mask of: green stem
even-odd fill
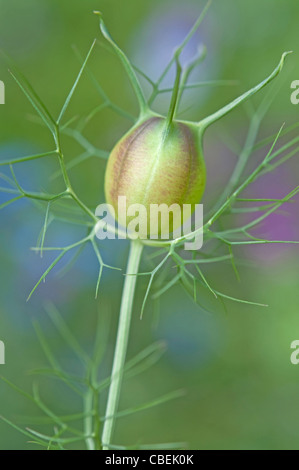
[[[192,38],[196,32],[202,22],[210,7],[212,3],[212,0],[209,0],[198,18],[192,28],[187,35],[176,51],[179,56],[187,44]],[[163,80],[164,79],[174,63],[176,59],[175,54],[165,68],[160,77],[156,83],[152,94],[148,101],[149,107],[153,103],[159,93],[159,87]]]
[[[181,81],[181,85],[178,93],[177,102],[177,108],[179,107],[184,91],[189,88],[190,89],[195,86],[189,85],[188,87],[187,83],[191,74],[195,67],[201,63],[205,58],[207,53],[207,50],[205,46],[204,46],[203,50],[198,54],[197,54],[193,60],[192,59],[185,69],[182,75]]]
[[[59,162],[61,171],[65,185],[67,190],[71,190],[71,185],[69,177],[66,168],[64,160],[64,157],[61,146],[60,134],[58,125],[57,124],[55,131],[55,140],[54,138],[57,147],[56,151],[57,151],[59,158]]]
[[[175,116],[178,100],[180,85],[182,70],[179,60],[179,56],[180,55],[176,54],[176,76],[173,91],[169,110],[166,121],[166,125],[165,127],[167,131],[168,131],[170,127]]]
[[[91,436],[93,431],[93,417],[92,413],[93,407],[93,393],[92,389],[89,389],[86,394],[84,398],[84,410],[86,414],[85,418],[84,419],[84,431],[86,436]],[[95,443],[93,438],[91,437],[86,437],[85,442],[86,440],[86,444],[87,450],[95,450]]]
[[[103,20],[102,14],[97,11],[93,12],[98,15],[100,19],[100,28],[102,33],[105,38],[112,46],[122,63],[125,69],[129,79],[133,88],[139,104],[140,112],[140,116],[144,116],[148,113],[149,108],[147,103],[142,89],[133,67],[130,62],[125,53],[119,47],[111,36]]]
[[[246,92],[234,100],[230,103],[214,113],[200,121],[198,125],[200,129],[205,130],[209,126],[227,114],[259,91],[272,81],[281,71],[283,67],[285,59],[292,51],[288,51],[283,53],[279,63],[272,73],[264,80],[257,85]]]
[[[105,421],[102,436],[103,450],[108,450],[110,445],[115,422],[115,415],[117,411],[119,400],[124,368],[128,342],[132,311],[135,288],[143,246],[138,240],[133,240],[131,243],[122,297],[119,321],[111,378],[105,417]]]

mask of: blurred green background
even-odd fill
[[[236,282],[230,265],[217,265],[205,271],[209,281],[223,292],[270,305],[265,309],[226,302],[227,312],[220,310],[211,315],[202,312],[178,285],[161,298],[159,307],[149,300],[143,320],[138,319],[146,284],[145,279],[140,279],[135,304],[129,351],[129,358],[157,339],[165,341],[169,347],[160,362],[143,374],[126,381],[122,391],[121,409],[141,404],[173,390],[184,389],[187,395],[174,402],[118,420],[114,442],[121,444],[184,441],[190,449],[299,449],[299,368],[290,363],[290,343],[299,337],[298,306],[298,249],[277,246],[241,251],[250,263],[240,267],[241,283]],[[136,103],[125,74],[116,57],[105,48],[93,10],[101,10],[112,35],[137,66],[156,79],[178,43],[182,40],[204,6],[203,1],[151,0],[92,0],[63,2],[56,0],[0,0],[0,48],[11,56],[56,117],[80,68],[73,45],[84,57],[94,37],[100,39],[91,58],[90,65],[100,84],[113,101],[133,114],[137,112]],[[33,285],[53,258],[48,254],[42,259],[29,249],[35,245],[45,215],[26,200],[4,208],[0,214],[0,338],[6,345],[6,365],[0,365],[0,373],[29,392],[34,379],[26,372],[47,365],[31,322],[38,318],[59,361],[74,373],[78,371],[77,364],[45,314],[44,305],[49,300],[55,304],[84,348],[90,353],[97,314],[104,315],[111,321],[107,325],[108,343],[100,376],[108,376],[111,365],[123,277],[119,271],[105,272],[101,286],[99,300],[93,300],[98,266],[90,250],[86,249],[67,274],[61,277],[56,269],[39,288],[28,304],[26,299]],[[215,0],[204,23],[186,53],[192,56],[198,44],[207,44],[209,57],[195,79],[236,79],[240,84],[234,87],[202,88],[186,95],[181,111],[184,118],[197,119],[215,110],[268,75],[276,65],[283,51],[294,50],[273,90],[277,95],[262,127],[260,138],[276,133],[284,121],[287,126],[297,122],[299,108],[290,103],[290,82],[299,78],[299,38],[298,34],[299,2],[294,0],[236,2],[232,0]],[[53,145],[48,131],[33,119],[34,111],[9,74],[4,60],[0,58],[0,78],[6,85],[6,104],[0,107],[0,157],[6,159],[50,150]],[[236,111],[209,130],[205,143],[208,178],[208,189],[204,201],[207,205],[218,195],[237,159],[225,145],[231,138],[242,144],[248,125],[248,117],[244,109]],[[103,201],[103,181],[105,162],[94,157],[71,169],[70,175],[75,188],[86,203],[93,208]],[[86,135],[95,146],[109,150],[130,126],[130,122],[109,110],[105,110],[92,120]],[[51,162],[37,161],[15,167],[17,175],[26,190],[61,189],[61,181],[48,179],[57,167]],[[31,425],[31,416],[40,416],[35,406],[0,382],[0,414],[25,427]],[[257,197],[285,195],[298,184],[299,165],[296,157],[257,187]],[[68,414],[81,406],[79,400],[54,381],[42,380],[41,392],[47,404],[61,414]],[[67,113],[66,119],[87,114],[102,101],[86,74],[82,78]],[[274,238],[299,239],[298,204],[293,204],[291,213],[275,216],[262,229]],[[27,443],[28,439],[0,421],[0,449],[31,449],[39,446]],[[120,241],[100,243],[105,262],[124,268],[129,245]],[[46,244],[61,244],[79,238],[72,227],[56,222],[51,227]],[[71,138],[64,141],[67,162],[80,153],[80,148]],[[166,112],[169,96],[164,96],[155,103],[155,109]],[[264,90],[252,102],[258,104],[265,94]],[[103,412],[106,396],[104,392],[100,399]],[[172,73],[164,85],[171,86]],[[0,192],[0,204],[7,197]]]

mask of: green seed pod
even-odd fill
[[[176,120],[176,112],[183,92],[186,87],[186,81],[195,64],[203,59],[202,55],[197,56],[183,74],[180,59],[186,40],[177,49],[168,67],[176,63],[176,76],[167,118],[156,115],[149,107],[157,95],[157,85],[156,83],[151,97],[147,102],[135,71],[128,58],[115,42],[106,28],[101,12],[94,12],[100,17],[100,28],[104,37],[109,42],[120,59],[126,71],[137,98],[140,112],[138,122],[116,145],[110,155],[107,166],[105,178],[105,186],[106,202],[114,208],[116,217],[121,224],[128,226],[135,214],[124,214],[119,211],[119,197],[125,197],[127,207],[136,204],[145,208],[145,213],[139,218],[143,229],[138,233],[144,235],[152,234],[150,206],[155,205],[166,205],[169,209],[176,204],[180,209],[181,216],[178,224],[178,219],[170,220],[170,232],[185,222],[201,199],[205,188],[206,176],[205,166],[202,149],[202,140],[206,129],[255,94],[269,83],[280,73],[286,57],[290,52],[283,53],[277,66],[267,78],[222,108],[198,122],[181,122]],[[187,38],[189,40],[200,24],[208,8],[209,3],[203,13],[198,19]],[[223,200],[235,189],[233,183],[223,190]],[[181,209],[183,205],[188,205],[191,210],[187,217]],[[162,225],[156,231],[156,235],[163,233]],[[160,78],[159,85],[164,74]]]
[[[205,165],[202,154],[198,128],[175,121],[168,127],[164,118],[152,117],[135,127],[124,136],[116,145],[110,155],[107,166],[105,178],[105,190],[107,203],[112,205],[118,219],[118,196],[125,196],[127,205],[140,204],[146,208],[147,214],[147,230],[149,234],[149,217],[151,204],[165,204],[169,207],[176,203],[182,210],[184,204],[190,204],[192,213],[195,208],[195,204],[199,203],[205,188],[206,176]],[[178,228],[171,225],[170,229]]]

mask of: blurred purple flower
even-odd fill
[[[149,16],[145,20],[135,32],[132,41],[130,56],[135,64],[149,76],[153,81],[157,80],[172,57],[176,48],[185,38],[191,29],[199,15],[202,9],[191,5],[187,6],[172,2],[167,5],[160,6]],[[192,74],[191,81],[214,79],[219,78],[219,69],[223,62],[220,52],[220,43],[211,32],[216,30],[213,26],[213,17],[211,11],[206,17],[193,37],[186,46],[181,56],[181,61],[183,66],[190,61],[203,46],[206,46],[208,50],[208,56],[202,64]],[[175,68],[174,65],[161,84],[162,88],[172,88],[175,76]],[[197,96],[197,103],[203,102],[207,97],[211,88],[204,88],[205,93],[201,93],[198,89],[187,93],[191,96]],[[161,94],[159,99],[163,102],[168,98]]]
[[[290,202],[284,203],[278,210],[266,218],[256,227],[249,231],[253,236],[270,240],[295,241],[299,239],[299,223],[298,212],[299,198],[297,194]],[[297,186],[290,168],[285,168],[281,167],[279,171],[266,174],[251,185],[250,194],[257,198],[267,198],[282,199]],[[261,245],[254,245],[250,246],[250,255],[259,260],[270,263],[279,261],[281,257],[286,255],[293,247],[291,244],[263,244]],[[252,213],[248,216],[248,220],[252,221],[262,213],[258,213]],[[268,204],[266,202],[261,204]]]

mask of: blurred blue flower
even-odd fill
[[[173,290],[171,296],[167,294],[161,303],[160,321],[156,333],[159,338],[165,340],[167,347],[166,357],[178,367],[186,371],[198,368],[206,367],[213,359],[217,358],[224,344],[227,336],[224,321],[219,317],[201,312],[200,308],[184,296],[178,291]]]
[[[183,5],[172,1],[157,7],[134,32],[130,49],[130,56],[135,64],[153,80],[157,80],[172,57],[177,46],[181,44],[193,26],[203,8],[193,5]],[[213,25],[214,20],[210,11],[195,34],[186,46],[181,56],[181,62],[184,67],[205,45],[207,47],[208,55],[205,60],[192,74],[190,80],[192,82],[218,78],[223,61],[221,57],[221,42],[217,41],[212,31],[216,31]],[[200,105],[209,95],[211,88],[206,86],[203,93],[201,89],[188,91],[188,104],[193,104],[196,96],[196,103]],[[161,88],[172,88],[175,77],[175,65],[165,77],[161,84]],[[169,95],[159,95],[159,104],[164,105],[169,99]]]

